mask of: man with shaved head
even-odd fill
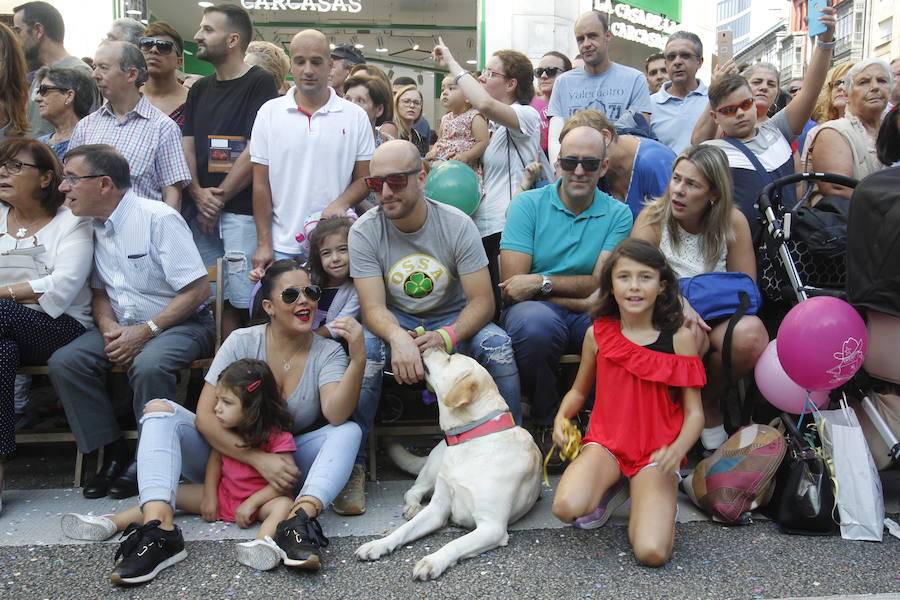
[[[362,108],[337,96],[327,84],[332,62],[327,38],[318,30],[304,30],[295,35],[290,45],[291,69],[296,84],[284,95],[266,102],[259,111],[252,129],[250,150],[253,167],[252,202],[258,242],[252,261],[255,269],[264,269],[276,259],[298,255],[302,249],[296,235],[304,230],[304,221],[312,214],[321,212],[323,217],[344,215],[369,195],[363,178],[369,173],[369,161],[374,150],[374,140],[368,117]]]
[[[350,228],[349,241],[351,273],[359,295],[366,331],[367,364],[355,420],[367,434],[372,427],[380,396],[383,369],[391,371],[398,383],[409,384],[424,380],[425,373],[420,353],[431,346],[459,352],[477,359],[493,377],[516,423],[521,423],[519,381],[510,340],[504,331],[490,321],[495,310],[487,259],[477,227],[471,219],[460,210],[425,197],[424,188],[426,176],[417,148],[408,141],[396,140],[381,145],[373,155],[366,183],[376,196],[377,207],[364,215]],[[358,500],[364,510],[362,491],[366,443],[363,439],[354,472],[360,479]]]
[[[531,400],[531,417],[536,427],[535,436],[542,453],[546,453],[552,443],[552,424],[560,401],[554,374],[564,353],[580,353],[585,334],[590,324],[590,296],[597,290],[599,272],[606,255],[629,234],[632,226],[632,213],[626,204],[598,190],[597,183],[607,170],[606,137],[593,127],[579,126],[574,118],[562,131],[558,168],[562,175],[554,184],[519,194],[510,205],[500,244],[501,291],[505,306],[502,322],[513,341],[523,394]]]

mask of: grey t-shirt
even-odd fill
[[[336,342],[314,334],[305,367],[299,383],[293,392],[285,400],[294,420],[293,432],[298,433],[316,422],[322,416],[319,389],[324,385],[341,380],[348,366],[348,359],[340,345]],[[236,330],[229,335],[216,354],[205,378],[206,382],[215,386],[221,373],[228,365],[242,358],[252,358],[266,361],[266,330],[269,325],[264,324]]]
[[[54,131],[53,126],[51,125],[41,117],[37,105],[32,99],[40,83],[35,76],[29,92],[28,119],[31,126],[29,133],[29,137],[36,138]],[[50,66],[54,68],[71,68],[83,71],[89,76],[92,72],[91,67],[78,58],[73,56],[68,56]]]
[[[624,111],[630,108],[640,112],[651,113],[652,107],[645,76],[636,69],[613,62],[610,68],[603,73],[596,75],[586,73],[583,68],[576,68],[562,74],[555,81],[547,113],[548,117],[555,116],[567,119],[578,110],[587,108],[600,110],[613,122],[619,119]]]
[[[405,233],[396,228],[379,208],[366,212],[351,228],[348,239],[352,279],[382,277],[385,283],[387,305],[389,309],[425,318],[438,317],[460,311],[467,303],[459,276],[472,273],[486,267],[488,263],[478,230],[470,218],[458,209],[426,198],[428,212],[425,223],[417,232]]]

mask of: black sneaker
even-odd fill
[[[179,562],[187,557],[181,532],[177,526],[171,531],[166,531],[159,528],[160,520],[153,520],[144,525],[130,524],[122,533],[122,540],[113,560],[121,559],[109,577],[112,582],[122,585],[130,585],[150,581],[162,570]]]
[[[547,465],[548,472],[555,473],[560,473],[565,469],[565,464],[559,455],[559,448],[554,449],[554,443],[552,438],[553,432],[553,426],[545,426],[535,425],[531,432],[534,440],[540,452],[542,457],[546,457],[548,453],[552,450],[553,454]]]
[[[276,531],[275,542],[284,553],[283,562],[285,566],[297,567],[305,569],[316,570],[320,569],[320,549],[329,545],[329,540],[324,536],[321,526],[315,517],[309,517],[301,508],[295,516],[278,524]]]

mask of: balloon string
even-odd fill
[[[813,406],[811,400],[811,391],[807,389],[803,407],[797,425],[797,431],[800,431],[801,429],[805,414],[808,412],[812,413]]]

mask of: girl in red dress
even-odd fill
[[[687,452],[696,442],[705,422],[699,393],[706,380],[703,364],[697,354],[693,335],[684,325],[677,280],[658,248],[645,241],[629,238],[620,243],[603,264],[593,326],[585,334],[582,359],[573,387],[564,397],[554,423],[554,441],[561,446],[566,442],[564,427],[577,414],[596,379],[595,403],[579,455],[564,472],[554,497],[553,512],[561,521],[583,528],[600,527],[631,492],[629,538],[638,561],[647,566],[663,566],[669,559],[673,548],[679,473]]]

